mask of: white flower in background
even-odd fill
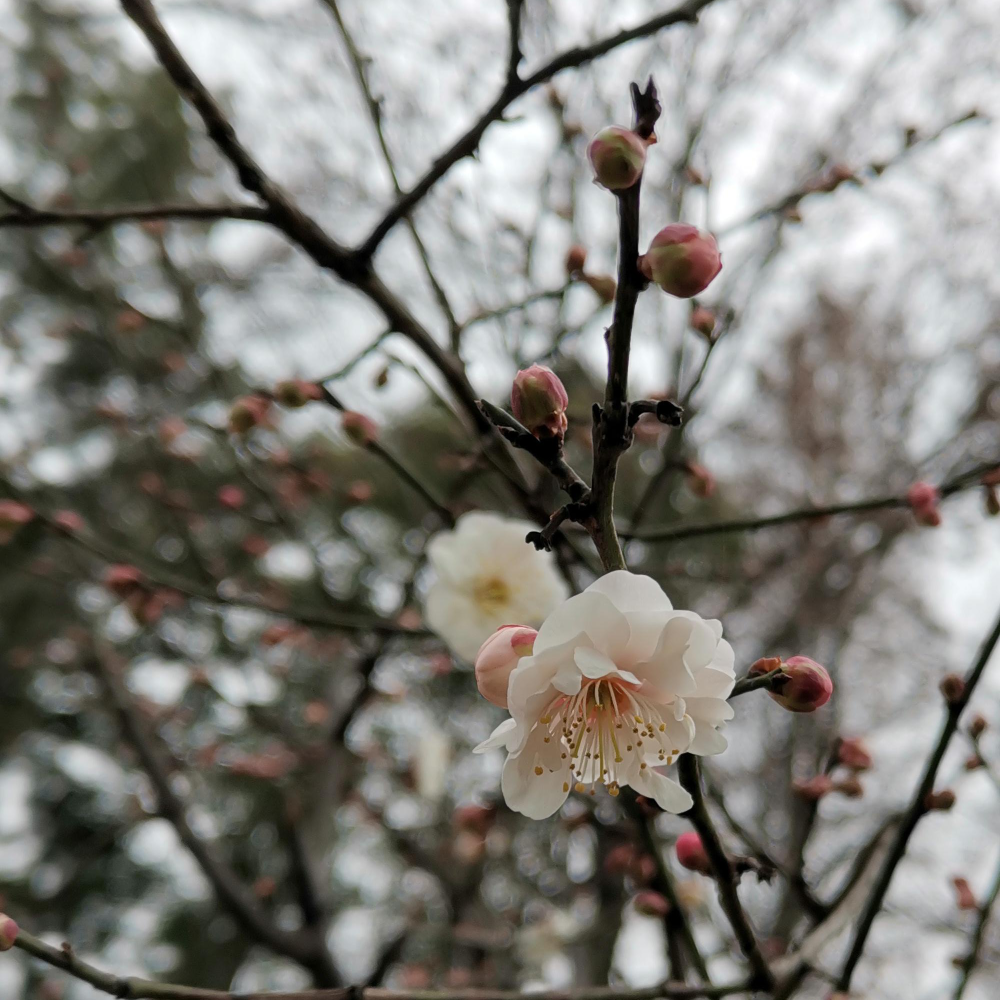
[[[508,623],[539,624],[569,593],[567,585],[559,574],[554,558],[550,553],[537,550],[525,541],[526,534],[536,528],[530,523],[487,512],[471,512],[460,517],[454,530],[439,533],[428,544],[427,557],[436,577],[426,596],[425,615],[428,626],[442,638],[460,658],[472,663],[482,643],[500,626]]]
[[[727,699],[734,685],[734,651],[721,636],[721,624],[688,611],[675,611],[659,585],[649,577],[618,570],[600,578],[584,592],[565,601],[541,624],[531,655],[520,659],[510,675],[507,697],[510,715],[475,752],[504,747],[509,751],[502,775],[502,792],[509,807],[531,818],[541,819],[558,810],[571,790],[603,783],[613,796],[626,784],[671,812],[684,812],[693,804],[689,793],[660,770],[686,752],[702,755],[721,753],[728,744],[717,728],[734,715]]]

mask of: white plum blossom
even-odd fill
[[[503,624],[539,625],[570,593],[551,553],[537,550],[524,538],[536,525],[488,512],[471,512],[460,516],[454,530],[438,533],[427,546],[427,558],[436,577],[426,595],[425,616],[428,626],[444,640],[459,657],[471,663],[485,640]]]
[[[721,753],[728,743],[718,730],[734,714],[727,700],[735,682],[734,653],[717,620],[705,620],[693,612],[675,610],[655,580],[626,571],[614,571],[556,608],[541,625],[530,656],[522,658],[510,675],[507,698],[510,715],[475,752],[504,747],[508,752],[500,783],[509,807],[533,819],[545,818],[560,808],[572,787],[581,792],[602,783],[613,796],[626,784],[674,814],[692,806],[690,794],[662,771],[684,752],[705,755]]]

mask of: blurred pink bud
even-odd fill
[[[598,132],[590,142],[587,152],[597,183],[612,191],[622,190],[632,187],[640,178],[644,167],[648,143],[633,131],[619,126],[609,126]]]
[[[834,783],[831,790],[838,792],[848,798],[861,798],[864,794],[864,788],[860,781],[854,774],[849,777],[838,781]]]
[[[949,673],[943,677],[939,684],[939,689],[944,697],[945,701],[950,705],[956,705],[960,703],[965,693],[965,682],[962,677],[953,673]]]
[[[345,410],[342,415],[342,421],[341,426],[343,431],[352,442],[360,447],[364,447],[372,443],[377,439],[378,433],[377,425],[368,417],[355,411]]]
[[[854,738],[845,738],[840,740],[837,749],[837,759],[839,763],[855,771],[864,771],[869,769],[874,765],[870,753],[861,738]]]
[[[977,714],[969,721],[968,731],[973,738],[978,738],[987,729],[988,725],[987,720],[981,714]]]
[[[686,483],[690,491],[698,498],[707,499],[714,493],[716,485],[715,476],[704,466],[694,462],[688,462],[685,467],[686,475]]]
[[[680,864],[687,869],[705,874],[711,874],[712,869],[710,861],[699,834],[694,831],[688,831],[679,836],[675,844],[675,853]]]
[[[964,911],[978,911],[979,906],[975,896],[968,882],[964,877],[957,876],[952,879],[956,894],[956,901],[958,909]]]
[[[1000,493],[995,485],[984,485],[984,502],[987,515],[993,517],[1000,515]]]
[[[346,493],[347,499],[353,503],[365,503],[372,499],[374,491],[371,483],[366,480],[356,480],[349,484]]]
[[[624,874],[632,868],[636,861],[637,855],[636,848],[631,843],[620,843],[609,849],[604,857],[602,865],[605,872],[610,875],[617,875]]]
[[[514,379],[511,394],[511,405],[514,416],[537,438],[553,438],[563,439],[568,425],[566,414],[568,395],[562,382],[552,370],[544,366],[536,364],[518,372]]]
[[[304,406],[309,402],[319,400],[323,398],[322,388],[317,383],[299,379],[290,379],[278,383],[274,391],[275,399],[282,405],[289,408],[298,408]]]
[[[659,893],[652,890],[645,890],[636,894],[634,901],[635,910],[642,915],[653,917],[663,917],[670,911],[670,905],[667,899]]]
[[[665,226],[653,239],[646,254],[639,257],[638,266],[644,276],[658,285],[667,293],[682,298],[689,298],[703,291],[722,270],[721,258],[715,238],[687,224],[676,223]]]
[[[711,310],[701,306],[697,306],[692,310],[690,318],[690,324],[692,328],[706,337],[711,337],[716,325],[716,314]]]
[[[935,527],[939,526],[941,522],[941,515],[939,510],[940,494],[936,487],[928,483],[920,481],[911,485],[907,492],[906,498],[918,523],[926,526]]]
[[[985,762],[981,756],[976,752],[965,759],[964,768],[967,771],[973,771],[985,766]]]
[[[35,513],[30,507],[17,501],[3,499],[0,503],[0,532],[14,532],[34,519]]]
[[[106,570],[104,576],[104,586],[119,597],[127,597],[145,585],[144,577],[140,570],[134,566],[127,564],[112,564]]]
[[[270,407],[270,400],[259,395],[249,395],[237,399],[231,407],[229,415],[229,427],[232,432],[238,434],[245,434],[255,427],[267,423]]]
[[[18,924],[10,917],[6,914],[0,913],[0,952],[7,951],[13,947],[17,939],[19,932]]]
[[[83,529],[85,525],[83,518],[76,512],[68,509],[56,511],[52,517],[52,523],[59,530],[70,534],[75,533]]]
[[[222,506],[235,510],[241,509],[246,500],[245,492],[236,485],[229,484],[223,486],[218,490],[217,499]]]
[[[833,682],[826,670],[819,664],[806,656],[793,656],[780,663],[782,674],[774,679],[769,694],[774,700],[790,711],[802,713],[812,712],[827,703],[833,691]],[[754,663],[749,670],[750,676],[756,676],[773,670],[773,658],[765,658]]]
[[[568,251],[566,256],[565,265],[566,271],[568,275],[573,276],[582,272],[586,262],[587,256],[587,249],[580,245],[572,245]]]
[[[923,804],[928,811],[949,811],[954,805],[956,801],[956,794],[950,789],[944,789],[940,791],[927,793]]]
[[[499,707],[507,708],[508,679],[520,658],[531,655],[537,630],[522,625],[505,625],[492,634],[481,646],[475,660],[475,674],[478,688],[483,697]]]
[[[793,792],[810,801],[817,801],[829,793],[833,788],[833,781],[828,775],[822,774],[807,780],[797,780],[792,783]]]
[[[480,836],[486,836],[493,824],[497,815],[497,806],[490,805],[467,804],[456,808],[452,815],[452,823],[455,828],[474,832]]]

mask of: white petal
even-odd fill
[[[717,730],[706,724],[697,725],[696,733],[688,748],[688,752],[702,756],[715,755],[723,752],[729,746],[726,738]]]
[[[544,744],[545,730],[537,726],[530,736],[520,756],[508,756],[502,772],[501,789],[505,800],[511,809],[533,819],[542,819],[551,815],[559,809],[568,795],[571,775],[566,761],[560,758],[559,742]]]
[[[695,673],[695,688],[694,695],[699,698],[717,698],[726,699],[731,692],[735,683],[734,675],[712,668],[704,668]]]
[[[593,649],[585,647],[577,647],[574,651],[574,662],[584,677],[591,679],[597,679],[609,675],[617,675],[618,671],[614,662],[607,656]]]
[[[718,645],[718,640],[713,631],[701,618],[694,618],[692,622],[692,628],[684,660],[689,669],[693,672],[706,667],[711,663]]]
[[[666,613],[671,611],[672,605],[658,583],[650,577],[623,570],[619,570],[603,575],[586,589],[585,593],[599,593],[608,597],[617,609],[623,612]]]
[[[479,744],[473,749],[473,753],[482,753],[492,749],[508,748],[510,742],[514,737],[517,724],[513,718],[508,718],[498,725],[489,738]]]
[[[682,788],[680,784],[649,767],[639,770],[628,782],[638,793],[655,800],[660,807],[670,813],[684,813],[693,806],[693,800],[688,792]]]
[[[734,710],[730,703],[722,698],[711,697],[707,698],[697,697],[686,699],[686,710],[698,725],[704,722],[715,725],[733,718],[735,714]]]
[[[682,616],[677,616],[668,620],[660,635],[656,648],[649,660],[633,667],[634,673],[644,682],[643,693],[653,700],[664,702],[674,695],[694,694],[696,689],[693,675],[685,663],[685,654],[693,626],[690,620]]]
[[[568,599],[556,608],[545,620],[540,629],[534,645],[535,656],[564,643],[583,631],[589,636],[594,647],[614,659],[627,645],[630,632],[628,622],[622,613],[617,610],[608,598],[598,593],[585,592]]]

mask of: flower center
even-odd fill
[[[510,598],[510,589],[507,583],[498,577],[477,579],[473,586],[473,596],[476,603],[485,614],[494,614],[507,604]]]
[[[677,732],[676,708],[680,710],[683,719],[683,702],[678,701],[673,714],[663,715],[661,710],[671,706],[658,706],[639,694],[635,685],[616,677],[604,677],[594,680],[585,680],[575,696],[558,695],[550,704],[538,722],[549,731],[543,742],[548,743],[557,735],[563,745],[561,758],[569,761],[569,770],[575,778],[575,791],[582,792],[589,783],[593,795],[597,783],[605,785],[612,796],[617,796],[621,783],[628,783],[629,777],[652,766],[671,765],[681,750],[672,744]],[[563,790],[568,791],[568,781]]]

